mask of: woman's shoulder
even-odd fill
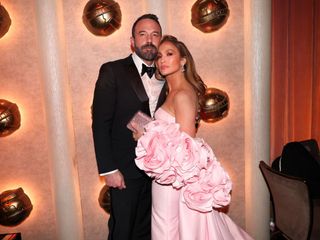
[[[175,91],[174,96],[173,98],[174,102],[194,102],[196,98],[196,94],[194,90],[192,89],[187,88],[183,88]]]

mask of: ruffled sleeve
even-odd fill
[[[178,189],[182,188],[182,192],[183,200],[189,208],[199,211],[204,212],[212,211],[212,207],[217,208],[225,206],[229,204],[231,199],[230,192],[232,188],[232,184],[230,178],[221,166],[209,145],[202,139],[189,137],[189,135],[179,130],[179,124],[175,123],[170,123],[160,120],[156,120],[149,123],[145,128],[145,133],[137,142],[135,164],[149,176],[155,179],[155,181],[161,184],[171,184],[174,188]]]

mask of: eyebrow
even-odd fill
[[[172,51],[176,52],[177,50],[173,48],[169,48],[165,50],[165,52]]]
[[[147,33],[147,30],[141,30],[137,33],[145,33],[143,32]],[[154,33],[160,34],[160,32],[158,31],[152,31],[151,34]]]

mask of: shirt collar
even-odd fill
[[[132,58],[134,62],[134,65],[135,63],[137,69],[140,74],[142,70],[142,64],[144,64],[148,66],[148,65],[144,63],[142,59],[134,52],[132,54]],[[149,66],[154,66],[154,63],[151,65]]]

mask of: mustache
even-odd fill
[[[155,48],[153,49],[157,50],[156,46],[151,43],[147,43],[149,44],[146,44],[142,46],[141,45],[141,49],[144,49],[150,47]]]

